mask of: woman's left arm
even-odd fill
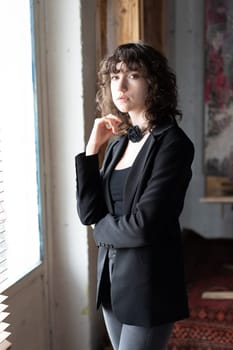
[[[164,222],[166,224],[167,220],[176,218],[177,221],[183,206],[184,198],[192,173],[191,169],[194,153],[193,145],[189,139],[185,138],[178,138],[175,140],[169,139],[162,143],[154,161],[152,172],[143,192],[135,206],[134,211],[126,215],[116,218],[109,213],[97,223],[93,232],[97,247],[102,245],[117,248],[127,248],[140,247],[150,245],[151,241],[151,236],[149,232],[156,232],[156,227]]]

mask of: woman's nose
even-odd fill
[[[123,92],[127,91],[128,87],[127,86],[127,79],[123,77],[120,79],[119,78],[118,90]]]

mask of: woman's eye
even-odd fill
[[[117,75],[113,75],[112,77],[111,75],[111,80],[117,80],[118,78],[118,76]]]
[[[133,73],[129,75],[129,78],[132,79],[138,79],[140,77],[138,73]]]

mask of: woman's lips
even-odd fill
[[[120,101],[124,102],[129,100],[129,97],[125,95],[123,96],[121,96],[116,99],[119,101]]]

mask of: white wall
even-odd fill
[[[181,222],[183,226],[194,230],[207,237],[233,237],[233,212],[230,204],[208,204],[200,203],[200,199],[205,195],[204,189],[205,183],[203,162],[204,150],[204,78],[204,9],[205,1],[201,0],[167,0],[168,10],[167,25],[167,35],[169,60],[177,75],[181,107],[184,115],[182,125],[195,144],[195,159],[193,167],[193,177],[189,190]]]
[[[82,53],[80,1],[74,0],[44,0],[46,57],[48,110],[47,121],[50,149],[50,185],[49,192],[51,207],[52,223],[50,232],[52,244],[48,252],[48,258],[52,268],[49,276],[52,318],[52,331],[53,349],[64,350],[90,349],[90,328],[88,290],[89,279],[87,230],[79,222],[76,211],[74,158],[75,154],[83,150],[84,146],[84,114],[83,79],[83,68]]]

